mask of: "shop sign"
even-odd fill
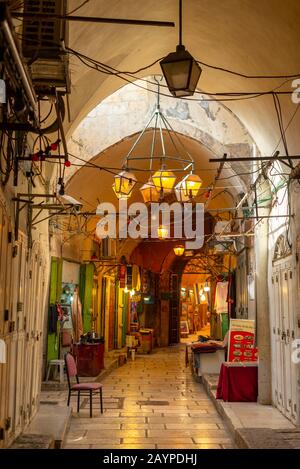
[[[255,346],[255,321],[251,320],[231,319],[230,321],[228,354],[227,361],[232,362],[254,362],[258,361],[258,350]]]

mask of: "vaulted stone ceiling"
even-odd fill
[[[184,2],[183,41],[187,48],[197,59],[210,64],[250,75],[282,75],[299,73],[300,55],[299,41],[300,33],[300,2],[296,0],[247,0],[188,0]],[[177,28],[166,28],[79,23],[71,23],[70,28],[70,47],[120,70],[135,70],[148,64],[174,50],[178,40]],[[67,127],[70,135],[85,115],[107,96],[125,84],[122,80],[90,70],[73,57],[71,61],[72,79],[71,112],[72,122]],[[237,101],[228,101],[224,103],[239,117],[254,139],[262,153],[272,154],[280,138],[272,96],[268,95],[252,99]],[[177,21],[178,2],[174,0],[145,0],[137,4],[136,0],[109,0],[91,0],[79,10],[81,15]],[[247,79],[204,67],[199,83],[199,89],[208,92],[250,92],[267,91],[281,86],[280,90],[291,90],[291,81],[283,85],[284,79]],[[300,113],[298,113],[287,130],[287,135],[290,154],[299,152],[299,133]],[[296,109],[290,95],[281,95],[284,123],[288,124]],[[149,69],[136,75],[142,76],[160,72],[158,64]],[[81,4],[81,0],[72,0],[69,7],[70,10]]]

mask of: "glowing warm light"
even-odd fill
[[[204,291],[206,292],[210,291],[210,285],[209,287],[208,282],[206,282],[204,287]]]
[[[130,292],[129,291],[128,287],[126,286],[125,285],[124,292],[126,293]]]
[[[206,295],[204,294],[203,293],[200,297],[200,299],[202,302],[206,301]]]
[[[135,292],[135,290],[133,289],[131,290],[130,291],[130,297],[132,298],[134,296]]]
[[[156,188],[156,187],[151,180],[151,179],[139,189],[142,195],[143,199],[145,203],[150,202],[155,202],[159,201],[160,195]]]
[[[159,226],[157,230],[159,240],[160,239],[164,239],[168,237],[168,233],[169,233],[167,228],[165,226],[161,225],[162,226]]]
[[[126,199],[130,197],[133,189],[137,181],[135,175],[125,170],[123,170],[123,171],[116,175],[114,179],[114,182],[112,187],[117,197],[121,199],[121,198],[125,198]]]
[[[174,252],[177,256],[182,256],[184,253],[185,249],[183,245],[179,245],[173,248]]]
[[[175,190],[176,196],[178,201],[183,201],[181,202],[187,201],[197,196],[202,185],[202,181],[200,177],[198,175],[192,173],[188,175],[187,175],[176,185]]]
[[[159,193],[162,191],[165,193],[170,193],[172,190],[174,186],[176,179],[176,177],[172,171],[169,171],[165,169],[160,169],[162,170],[157,171],[153,174],[152,179],[154,185],[156,189]]]

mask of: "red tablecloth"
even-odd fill
[[[256,402],[258,393],[258,369],[257,365],[247,366],[229,366],[231,364],[223,363],[221,367],[218,384],[216,398],[231,402]]]

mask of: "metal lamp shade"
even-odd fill
[[[175,52],[168,54],[160,63],[167,85],[171,94],[176,97],[190,96],[194,94],[196,87],[202,71],[198,64],[188,51],[186,51],[184,45],[178,45]]]
[[[173,248],[173,249],[176,256],[182,256],[184,253],[185,249],[183,245],[179,245]]]
[[[172,190],[174,186],[176,179],[176,178],[175,174],[171,171],[166,170],[162,169],[162,170],[157,171],[153,174],[152,179],[154,185],[157,191],[159,192],[163,191],[165,193],[170,193]]]
[[[160,195],[152,181],[150,180],[140,188],[140,191],[142,195],[143,199],[145,203],[151,202],[155,202],[159,201]]]
[[[113,189],[117,197],[121,199],[122,198],[129,198],[131,195],[133,189],[137,181],[133,173],[127,172],[125,170],[115,176],[114,180]]]

